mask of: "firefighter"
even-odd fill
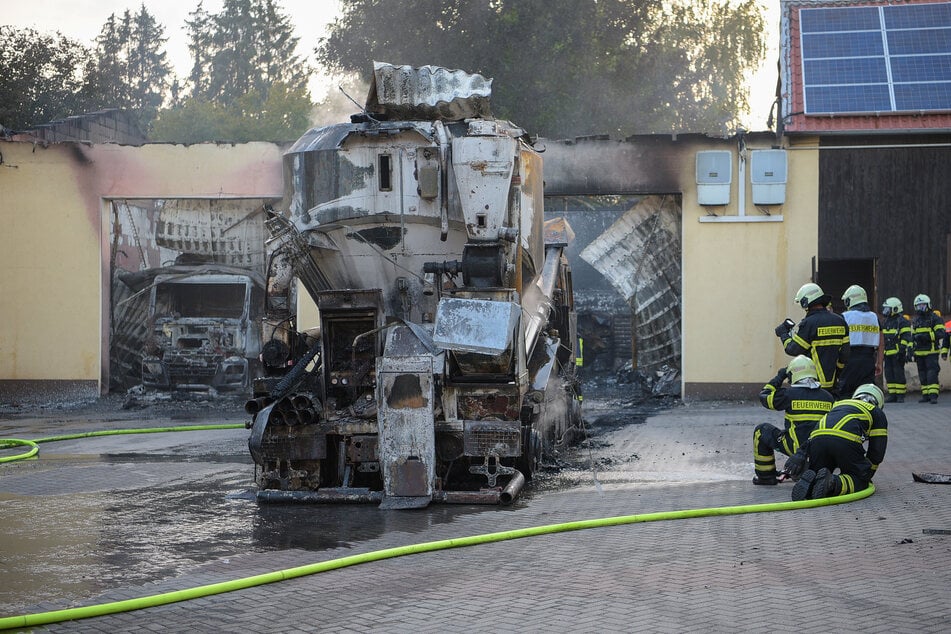
[[[853,493],[866,489],[885,456],[887,440],[887,419],[883,411],[884,400],[882,391],[873,384],[866,384],[857,388],[852,398],[836,402],[832,410],[821,419],[806,444],[809,467],[801,476],[793,488],[792,500],[816,499]],[[866,439],[868,443],[867,452],[864,446]]]
[[[841,297],[847,310],[842,315],[848,325],[849,331],[849,357],[839,379],[837,394],[850,396],[858,386],[867,383],[874,383],[875,377],[881,374],[882,366],[881,351],[882,335],[878,316],[869,305],[866,292],[860,285],[851,285]]]
[[[919,402],[937,403],[939,388],[938,374],[940,369],[938,361],[939,355],[943,359],[948,359],[948,345],[943,320],[932,312],[930,297],[924,294],[918,294],[914,300],[914,306],[916,313],[911,322],[911,327],[914,355],[917,366],[922,395]]]
[[[775,333],[780,339],[786,353],[791,356],[804,355],[812,359],[816,367],[818,381],[823,388],[835,394],[835,390],[837,375],[847,362],[849,353],[849,341],[848,326],[843,317],[826,309],[832,298],[823,292],[820,286],[814,283],[807,283],[800,288],[793,300],[807,312],[794,333],[791,320],[787,320],[775,328]]]
[[[903,305],[897,297],[888,297],[883,304],[881,312],[884,319],[882,330],[884,341],[884,373],[888,394],[885,403],[904,402],[906,391],[906,377],[904,368],[906,361],[911,361],[914,357],[912,344],[911,325],[909,321],[903,314]]]
[[[774,452],[778,451],[790,457],[794,456],[802,444],[806,441],[820,419],[832,409],[834,397],[819,385],[814,361],[803,355],[799,355],[792,360],[787,368],[782,368],[763,388],[759,395],[761,405],[772,410],[785,410],[785,430],[768,423],[759,424],[754,430],[753,438],[754,456],[754,474],[753,483],[757,485],[774,485],[778,483]],[[789,380],[789,387],[782,387],[785,378]],[[787,460],[787,467],[793,466]]]

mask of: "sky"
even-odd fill
[[[21,0],[7,3],[0,15],[0,23],[21,28],[33,28],[42,32],[58,32],[91,46],[109,15],[121,16],[127,9],[135,14],[142,4],[133,0]],[[766,10],[767,30],[767,53],[763,65],[749,78],[751,111],[743,123],[746,130],[759,131],[766,130],[766,123],[775,92],[780,10],[780,0],[755,0]],[[177,76],[186,77],[190,70],[191,58],[188,52],[184,22],[198,4],[198,0],[161,0],[147,3],[148,10],[165,29],[167,56]],[[299,38],[298,54],[313,63],[313,49],[338,11],[338,0],[281,0],[280,5],[289,17]],[[319,101],[333,87],[326,76],[317,74],[310,83],[312,97]],[[203,0],[203,6],[208,13],[217,13],[221,8],[222,0]]]

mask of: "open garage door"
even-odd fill
[[[682,210],[679,196],[577,196],[546,199],[546,217],[567,217],[577,237],[567,250],[573,273],[579,335],[584,339],[585,373],[615,372],[630,361],[635,369],[647,372],[681,368]]]

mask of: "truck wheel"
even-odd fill
[[[538,466],[541,454],[541,441],[536,431],[530,426],[522,426],[522,455],[517,458],[515,462],[516,467],[523,475],[527,482],[531,480],[535,471]]]

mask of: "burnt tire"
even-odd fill
[[[522,455],[515,460],[515,467],[520,471],[527,481],[531,480],[535,471],[538,467],[542,452],[541,439],[536,430],[529,426],[522,426]]]

